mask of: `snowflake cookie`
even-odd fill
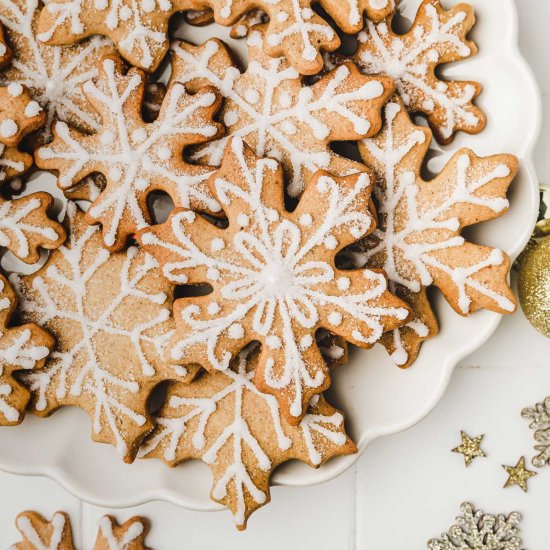
[[[49,521],[35,511],[27,511],[18,515],[16,519],[16,526],[22,537],[21,542],[17,543],[10,547],[10,550],[75,550],[70,519],[66,513],[62,512],[56,512]]]
[[[232,358],[249,342],[259,340],[263,345],[255,380],[259,390],[277,396],[284,416],[293,424],[299,423],[311,398],[330,386],[330,375],[314,338],[317,330],[322,327],[362,347],[371,347],[385,331],[400,327],[410,314],[407,307],[387,291],[387,282],[383,272],[366,269],[342,271],[335,267],[334,259],[338,251],[372,231],[375,224],[369,209],[371,191],[370,176],[363,172],[339,179],[321,171],[312,177],[296,210],[292,213],[285,211],[282,168],[274,159],[260,159],[239,137],[228,141],[221,169],[207,183],[221,203],[230,223],[227,229],[221,229],[191,211],[176,209],[166,223],[141,231],[137,240],[160,261],[164,276],[176,284],[210,284],[214,291],[207,296],[178,299],[174,304],[177,332],[170,345],[170,357],[175,363],[201,365],[209,370],[227,370]]]
[[[550,395],[542,402],[535,404],[535,406],[523,409],[521,416],[531,422],[529,426],[534,432],[534,438],[537,443],[534,448],[539,454],[532,459],[533,466],[540,468],[550,465]]]
[[[87,226],[83,214],[70,202],[66,221],[68,237],[66,244],[51,254],[46,264],[35,274],[11,277],[21,298],[20,312],[24,319],[35,322],[56,336],[56,346],[45,366],[39,371],[20,376],[33,395],[31,409],[36,415],[47,416],[62,406],[73,405],[88,411],[93,421],[93,440],[114,444],[126,461],[131,461],[142,438],[153,427],[146,407],[149,394],[158,382],[167,378],[185,378],[188,373],[181,367],[172,367],[164,361],[165,348],[175,330],[171,314],[173,285],[158,276],[158,263],[152,256],[133,247],[121,253],[111,254],[101,246],[101,236],[98,226]]]
[[[304,417],[297,426],[291,426],[282,419],[276,397],[259,392],[253,381],[258,364],[258,345],[252,345],[242,350],[225,372],[204,373],[190,385],[179,384],[170,386],[166,402],[156,419],[156,427],[143,443],[138,456],[145,458],[160,458],[173,466],[192,458],[200,459],[210,466],[213,478],[211,497],[231,510],[238,529],[244,529],[249,516],[257,509],[270,501],[269,480],[272,472],[279,464],[296,458],[315,468],[332,457],[356,453],[356,445],[346,436],[343,415],[320,396],[312,398]]]
[[[145,545],[145,541],[150,527],[148,520],[142,517],[133,517],[120,526],[113,516],[104,516],[100,521],[98,535],[93,550],[151,550]]]
[[[443,534],[439,540],[433,539],[428,541],[428,550],[521,550],[522,544],[519,525],[521,518],[519,513],[513,512],[507,516],[501,515],[491,515],[475,509],[470,503],[463,503],[460,508],[462,514],[456,518],[456,524],[451,527],[448,532]]]
[[[452,80],[448,82],[437,77],[437,68],[442,64],[465,59],[478,53],[474,42],[466,40],[466,36],[475,21],[473,8],[466,4],[458,4],[446,12],[438,0],[423,0],[410,31],[402,35],[395,34],[392,29],[392,16],[378,24],[368,20],[366,28],[359,36],[360,45],[354,58],[360,68],[368,74],[385,74],[394,78],[400,95],[410,112],[425,114],[438,142],[450,143],[455,132],[461,130],[474,135],[481,132],[485,126],[485,115],[471,102],[482,91],[479,83]]]
[[[412,305],[417,315],[407,326],[384,336],[382,340],[398,366],[409,366],[414,359],[421,341],[437,333],[437,326],[423,289],[431,285],[438,287],[452,307],[462,316],[483,308],[508,314],[515,310],[515,298],[507,283],[510,261],[506,254],[496,249],[471,243],[460,235],[464,227],[501,216],[508,211],[507,189],[518,169],[518,160],[510,155],[496,155],[480,159],[467,149],[459,150],[439,175],[430,181],[424,181],[419,174],[431,141],[431,133],[427,128],[414,125],[401,101],[396,96],[385,108],[383,129],[377,137],[360,142],[360,151],[365,163],[378,176],[374,194],[379,214],[379,226],[354,252],[356,264],[382,268],[387,272],[392,290]]]
[[[338,155],[331,150],[330,143],[335,141],[354,140],[375,135],[381,127],[380,110],[394,92],[393,81],[386,77],[362,76],[351,62],[338,67],[312,86],[306,86],[303,77],[283,58],[271,58],[264,52],[261,39],[263,26],[259,26],[248,38],[249,62],[246,72],[241,73],[234,63],[232,53],[223,42],[213,39],[198,47],[182,42],[175,42],[172,47],[172,80],[183,83],[192,93],[209,84],[218,88],[225,99],[220,118],[228,129],[228,135],[241,137],[261,156],[273,156],[282,162],[289,185],[288,192],[297,197],[303,189],[304,181],[320,168],[340,176],[365,169],[361,165]],[[191,158],[219,167],[227,139],[218,140],[200,148]]]
[[[48,212],[53,205],[53,197],[47,193],[39,192],[24,197],[7,200],[0,197],[0,247],[5,247],[21,260],[30,264],[36,263],[40,257],[39,248],[50,249],[58,248],[65,240],[65,231],[60,224],[48,218]]]
[[[99,117],[95,111],[87,102],[82,92],[81,84],[97,77],[97,62],[105,55],[116,52],[110,41],[96,36],[80,44],[65,48],[46,46],[37,39],[36,29],[43,4],[37,0],[0,0],[0,19],[7,29],[6,33],[15,57],[10,67],[0,73],[0,85],[14,84],[27,86],[33,99],[43,107],[47,114],[47,121],[45,126],[32,142],[32,146],[48,142],[51,138],[51,125],[56,120],[62,120],[85,132],[96,132],[99,128]]]
[[[23,414],[30,397],[28,390],[14,378],[14,372],[29,371],[42,367],[54,344],[53,339],[49,334],[34,324],[30,324],[14,327],[9,326],[10,319],[16,311],[17,299],[14,290],[5,278],[0,274],[0,426],[14,425],[20,423],[23,418]]]
[[[176,82],[169,87],[160,114],[154,123],[145,123],[142,117],[142,107],[146,76],[142,71],[134,68],[124,75],[122,60],[109,56],[99,62],[99,75],[96,82],[88,81],[83,86],[85,95],[101,117],[101,129],[94,135],[85,135],[61,122],[54,125],[54,142],[37,150],[35,156],[36,164],[43,169],[59,171],[59,186],[64,190],[75,188],[91,173],[102,173],[107,184],[87,212],[88,223],[102,223],[104,244],[111,251],[121,250],[137,230],[148,226],[151,220],[147,200],[152,191],[163,191],[169,194],[177,206],[212,212],[220,211],[220,206],[208,192],[205,182],[213,170],[207,167],[188,164],[181,153],[189,145],[200,144],[219,137],[223,131],[221,126],[211,120],[221,103],[220,95],[212,88],[205,88],[190,97],[186,92],[183,85]]]

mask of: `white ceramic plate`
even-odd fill
[[[538,184],[532,163],[532,150],[538,134],[541,113],[539,93],[534,78],[518,50],[516,9],[513,0],[469,0],[475,6],[478,22],[472,35],[481,50],[475,58],[446,68],[445,75],[480,81],[485,88],[479,103],[488,116],[488,128],[479,136],[459,135],[450,147],[436,148],[442,152],[431,160],[429,168],[436,172],[444,165],[453,150],[465,145],[482,155],[502,152],[515,153],[521,160],[522,168],[511,189],[511,210],[504,218],[482,224],[472,232],[472,240],[502,248],[515,259],[527,242],[536,219],[538,203]],[[126,507],[152,500],[166,500],[192,509],[212,510],[218,507],[209,500],[210,474],[202,463],[194,461],[172,470],[157,461],[139,461],[130,466],[123,464],[112,446],[93,444],[90,439],[90,423],[86,413],[77,409],[67,408],[59,411],[46,421],[29,416],[19,428],[0,429],[0,469],[19,474],[48,476],[56,480],[72,493],[88,502],[111,507]],[[434,303],[441,326],[440,335],[425,344],[415,365],[406,371],[394,368],[382,348],[352,353],[350,364],[335,373],[330,400],[345,411],[350,432],[362,453],[372,439],[406,429],[426,416],[441,398],[457,362],[485,342],[499,324],[500,316],[490,312],[480,312],[467,319],[457,316],[438,294]],[[274,484],[295,486],[317,484],[340,474],[358,459],[357,455],[333,460],[316,471],[296,462],[282,466],[274,475]],[[225,39],[228,30],[213,26],[205,29],[190,28],[180,29],[178,35],[199,43],[216,33]],[[30,190],[53,187],[52,176],[42,174],[29,186]],[[405,16],[412,17],[420,0],[401,0]],[[2,263],[11,262],[8,254]]]

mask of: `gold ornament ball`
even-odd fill
[[[524,313],[532,325],[543,334],[550,338],[550,237],[539,242],[530,244],[524,252],[520,260],[518,285],[519,297]]]

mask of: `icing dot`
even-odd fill
[[[170,159],[171,157],[171,151],[169,147],[161,147],[158,152],[158,156],[160,160],[164,160],[165,161]]]
[[[266,338],[266,344],[272,349],[280,349],[281,345],[281,339],[277,336],[273,335]]]
[[[108,0],[95,0],[94,3],[94,5],[97,9],[102,10],[106,9],[108,6]]]
[[[279,105],[283,108],[288,108],[290,107],[292,102],[292,98],[290,94],[287,92],[282,92],[279,98]]]
[[[147,134],[145,130],[146,129],[141,128],[137,129],[132,132],[132,138],[135,142],[140,143],[144,142],[147,138]]]
[[[288,135],[295,135],[297,132],[297,128],[291,121],[287,120],[283,122],[282,127],[283,132],[287,134]]]
[[[313,10],[309,8],[303,8],[302,11],[302,17],[306,20],[308,20],[312,18],[314,14]]]
[[[215,315],[220,312],[221,309],[217,302],[212,302],[208,305],[207,310],[210,315]]]
[[[244,337],[244,329],[241,324],[235,323],[229,327],[228,332],[229,337],[236,340],[240,339]]]
[[[313,340],[312,336],[308,334],[308,335],[303,336],[300,340],[299,345],[301,350],[304,351],[310,348],[313,342]]]
[[[211,247],[214,252],[218,252],[224,249],[225,247],[225,243],[223,239],[219,238],[214,238],[211,242]]]
[[[225,125],[229,127],[233,126],[238,122],[239,118],[238,113],[235,111],[229,111],[224,114],[224,121]]]
[[[136,189],[142,191],[148,188],[149,184],[149,181],[144,178],[136,178],[135,182],[134,182]]]
[[[36,101],[33,101],[29,102],[25,109],[24,113],[26,117],[31,118],[32,118],[36,116],[41,112],[42,112],[42,108]]]
[[[277,222],[279,219],[279,214],[275,209],[269,208],[268,210],[267,208],[266,214],[269,221],[273,222]]]
[[[119,181],[122,177],[122,173],[119,168],[115,167],[113,167],[108,171],[108,175],[111,180],[115,181]]]
[[[325,247],[330,250],[334,250],[338,245],[338,241],[335,237],[331,235],[326,238],[324,242]]]
[[[279,22],[284,22],[288,20],[289,16],[289,15],[287,12],[281,11],[277,14],[277,18]]]
[[[115,139],[114,135],[111,131],[107,130],[100,136],[100,140],[101,144],[105,145],[109,145],[113,143]]]
[[[299,221],[300,225],[307,227],[311,226],[313,222],[313,219],[310,213],[305,213],[300,216]]]
[[[17,134],[18,127],[15,121],[11,119],[5,119],[0,125],[0,136],[7,138],[12,137]]]
[[[237,217],[237,221],[240,226],[243,227],[243,228],[248,226],[249,224],[249,218],[246,214],[242,213],[240,213]]]
[[[251,104],[256,104],[259,100],[259,94],[256,90],[252,89],[248,89],[245,93],[245,100]]]
[[[5,45],[1,43],[0,44],[0,55],[4,55],[6,53],[7,49]]]
[[[339,290],[343,291],[347,291],[350,287],[350,279],[347,277],[339,277],[337,281],[337,286]]]
[[[12,83],[8,85],[8,92],[10,96],[15,97],[20,96],[23,92],[23,87],[21,84],[17,83]]]
[[[122,21],[127,21],[131,18],[132,14],[130,7],[126,6],[124,6],[120,11],[120,17]]]
[[[342,315],[338,312],[331,312],[328,317],[328,321],[334,326],[339,326],[342,322]]]
[[[220,276],[221,275],[219,270],[215,268],[209,268],[207,271],[207,275],[208,279],[212,281],[216,281],[219,280]]]

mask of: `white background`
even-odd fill
[[[501,464],[515,464],[520,456],[532,457],[532,433],[520,415],[521,409],[550,395],[550,341],[534,331],[519,312],[504,321],[490,341],[457,368],[447,393],[437,408],[425,421],[406,432],[374,442],[352,470],[324,485],[308,488],[273,488],[271,504],[253,515],[246,533],[237,533],[228,513],[196,513],[161,503],[153,503],[133,509],[110,511],[83,504],[48,479],[21,477],[0,473],[0,549],[20,540],[13,524],[19,511],[34,509],[47,516],[60,509],[71,514],[78,549],[89,550],[95,537],[97,518],[112,511],[121,521],[140,513],[152,519],[152,528],[148,541],[153,550],[175,550],[211,548],[237,549],[298,548],[380,550],[413,550],[426,548],[426,541],[449,529],[461,502],[468,501],[490,513],[522,512],[523,549],[545,550],[550,548],[550,466],[529,481],[529,491],[526,495],[518,488],[502,489],[506,476]],[[547,29],[550,18],[550,2],[546,0],[517,0],[520,19],[520,42],[522,51],[534,70],[542,89],[545,112],[542,135],[536,153],[536,165],[541,181],[550,183],[550,49]],[[478,459],[466,470],[461,456],[449,451],[460,443],[461,428],[473,436],[486,434],[483,446],[489,458]]]

